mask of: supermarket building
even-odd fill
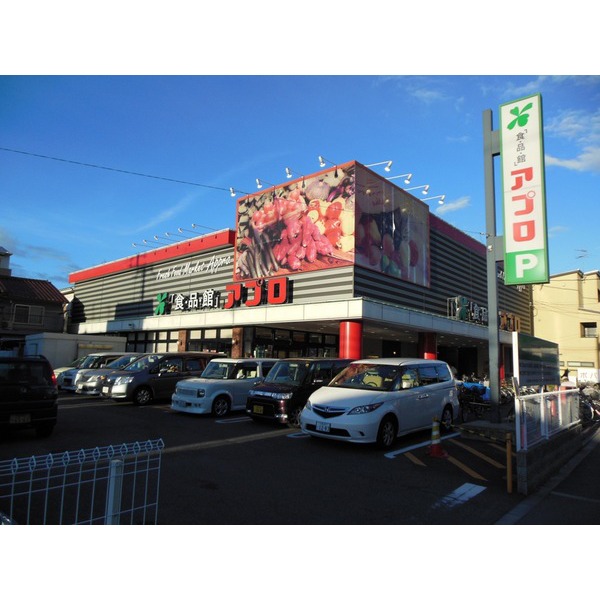
[[[193,350],[223,351],[232,356],[323,356],[353,358],[376,356],[415,356],[447,360],[460,374],[486,374],[488,365],[486,246],[432,214],[428,205],[355,160],[239,199],[237,203],[235,227],[180,241],[70,274],[73,296],[69,317],[69,332],[83,334],[113,334],[127,337],[127,350],[150,352]],[[531,286],[505,286],[498,272],[498,294],[501,377],[511,375],[511,331],[532,334]]]

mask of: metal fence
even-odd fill
[[[517,395],[515,402],[516,449],[525,451],[530,447],[579,422],[579,391],[575,389],[569,389],[550,392],[545,392],[522,395]]]
[[[5,524],[157,524],[161,461],[164,444],[161,439],[142,442],[124,443],[119,446],[108,446],[0,461],[0,516]]]

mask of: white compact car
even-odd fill
[[[190,378],[178,382],[175,391],[172,396],[171,408],[175,411],[197,414],[209,414],[220,417],[227,415],[231,410],[242,410],[246,408],[246,401],[249,390],[254,386],[262,382],[265,376],[276,362],[276,359],[246,359],[218,358],[210,361],[200,377]]]
[[[359,443],[374,443],[383,448],[390,448],[398,436],[422,429],[431,428],[434,418],[439,419],[443,428],[449,428],[459,409],[456,385],[449,366],[443,361],[423,359],[386,358],[354,361],[332,380],[330,384],[315,391],[310,397],[301,415],[301,427],[303,432],[313,436]]]

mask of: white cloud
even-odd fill
[[[576,171],[585,171],[600,172],[600,146],[585,148],[577,157],[569,159],[562,159],[548,155],[546,155],[545,160],[546,166],[556,166],[565,168]]]
[[[544,129],[547,134],[554,135],[587,144],[600,142],[600,109],[591,114],[588,112],[579,110],[577,111],[562,111],[555,117],[547,122]]]
[[[545,127],[546,134],[573,141],[582,147],[577,157],[567,158],[561,158],[547,154],[546,159],[546,166],[557,166],[576,171],[583,171],[600,172],[600,109],[591,114],[584,111],[563,111],[549,121]]]
[[[142,223],[137,227],[128,233],[140,233],[148,230],[169,220],[183,211],[190,205],[192,201],[198,197],[198,194],[188,194],[178,202],[167,208],[153,217],[149,221]]]
[[[569,231],[568,227],[563,226],[559,225],[558,226],[554,226],[549,228],[548,231],[548,237],[551,238],[559,236],[564,233]]]
[[[441,215],[451,212],[462,210],[470,206],[471,199],[467,195],[456,200],[451,202],[447,202],[436,209],[436,214]]]

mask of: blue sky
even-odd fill
[[[430,185],[429,196],[445,194],[445,205],[431,202],[431,211],[482,242],[485,229],[482,123],[483,110],[492,109],[496,129],[500,104],[539,91],[543,100],[550,272],[600,269],[600,243],[597,234],[600,162],[600,78],[584,76],[445,76],[441,75],[377,76],[235,76],[14,76],[0,77],[0,244],[12,252],[11,265],[15,276],[49,279],[59,288],[66,287],[69,273],[136,253],[140,248],[132,246],[182,228],[201,233],[235,226],[235,200],[229,195],[229,186],[246,193],[256,192],[256,177],[276,185],[286,182],[285,167],[305,176],[319,171],[318,154],[337,164],[356,159],[364,164],[393,160],[390,174],[378,166],[372,168],[386,176],[414,173],[411,185]]]
[[[537,10],[536,2],[518,7],[518,16],[483,10],[477,2],[436,3],[402,8],[402,20],[385,19],[385,1],[367,12],[362,4],[350,2],[343,6],[309,0],[303,5],[304,19],[291,4],[267,13],[263,0],[238,6],[233,17],[229,6],[203,8],[200,16],[180,0],[169,3],[169,12],[150,2],[141,14],[131,2],[91,4],[74,14],[70,2],[58,1],[51,6],[27,0],[7,10],[0,50],[0,245],[12,252],[11,265],[14,276],[48,279],[60,288],[67,286],[69,273],[137,253],[142,242],[181,228],[201,233],[235,226],[235,205],[228,188],[254,193],[256,177],[273,184],[286,183],[285,167],[302,176],[319,172],[318,155],[338,164],[355,159],[364,164],[393,160],[392,171],[383,175],[413,174],[412,186],[430,185],[430,196],[445,194],[444,207],[432,201],[430,210],[483,243],[485,227],[482,113],[491,108],[497,129],[500,104],[534,93],[542,94],[545,141],[550,273],[600,269],[600,243],[597,238],[600,162],[600,80],[596,60],[594,19],[579,19],[576,0],[569,11]]]

